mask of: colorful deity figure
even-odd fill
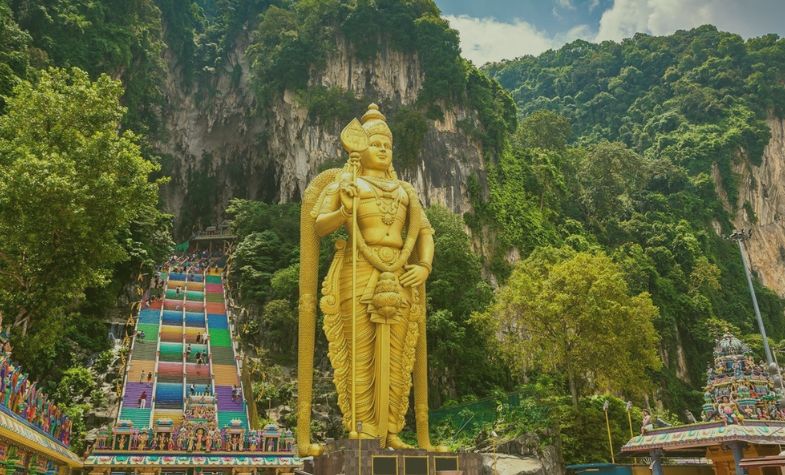
[[[139,435],[138,440],[138,444],[137,446],[139,450],[146,450],[148,447],[147,443],[148,443],[149,438],[148,431],[146,430],[142,430]]]
[[[738,408],[735,402],[731,401],[728,396],[723,396],[721,401],[718,405],[718,411],[726,424],[735,424],[740,422],[739,413]]]
[[[743,383],[739,383],[737,390],[737,395],[739,399],[749,399],[751,396],[751,392],[747,385]]]

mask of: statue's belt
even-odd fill
[[[379,245],[369,245],[368,249],[384,263],[390,265],[394,263],[399,257],[401,253],[401,249],[395,247]],[[358,262],[367,260],[362,253],[358,253]],[[351,254],[347,252],[348,261],[351,262]]]

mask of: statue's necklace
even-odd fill
[[[378,208],[382,214],[382,222],[388,226],[388,235],[389,233],[389,228],[394,222],[400,206],[401,198],[401,194],[399,191],[400,185],[395,181],[383,181],[362,177],[372,185],[371,188]],[[380,195],[377,189],[378,186],[384,192]]]

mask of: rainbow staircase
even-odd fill
[[[165,284],[164,299],[145,306],[139,313],[136,325],[136,336],[132,343],[118,421],[130,421],[136,429],[152,428],[158,421],[169,419],[176,425],[184,419],[185,400],[190,393],[215,395],[217,402],[216,420],[218,429],[231,425],[249,429],[246,402],[242,393],[233,395],[234,388],[241,388],[239,367],[224,300],[224,289],[221,276],[217,273],[196,274],[171,272],[160,274]],[[140,397],[146,394],[146,407],[140,407]]]

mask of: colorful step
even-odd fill
[[[119,420],[128,420],[133,423],[133,427],[138,429],[150,427],[150,420],[151,410],[149,407],[144,409],[136,408],[129,408],[123,407],[118,417]]]
[[[183,405],[183,383],[159,382],[156,386],[156,399],[155,401],[156,407],[173,409],[174,408],[181,408]]]
[[[140,407],[139,398],[143,393],[146,397],[146,406],[149,407],[151,402],[151,397],[153,388],[152,384],[132,382],[126,382],[125,393],[123,401],[123,407],[136,408]]]
[[[183,334],[183,329],[181,325],[176,326],[172,325],[162,325],[160,331],[160,337],[161,341],[172,342],[182,342]]]
[[[164,310],[162,316],[162,323],[165,325],[170,325],[177,326],[182,324],[183,318],[183,312],[174,310]]]
[[[203,291],[205,286],[206,285],[202,282],[195,282],[191,281],[193,282],[187,282],[186,286],[187,290],[192,291],[190,290],[197,291]]]
[[[203,363],[205,363],[205,354],[207,351],[207,346],[203,344],[190,344],[191,350],[190,352],[186,351],[187,356],[186,359],[188,363],[197,363],[197,355],[202,353]]]
[[[232,420],[236,419],[241,421],[241,425],[247,428],[248,424],[247,417],[244,411],[222,411],[218,410],[218,427],[223,428],[231,424]]]
[[[145,337],[141,338],[141,335],[137,334],[137,341],[142,341],[153,342],[158,339],[159,326],[158,324],[146,323],[145,324],[139,323],[137,326],[137,332],[143,332]]]
[[[221,276],[217,275],[207,275],[206,278],[206,283],[209,284],[222,284],[222,280]]]
[[[238,385],[239,383],[236,366],[232,365],[223,365],[213,364],[213,377],[217,386],[229,386]]]
[[[205,324],[205,314],[197,312],[186,312],[185,317],[185,322],[186,326],[191,327],[199,327],[204,328]]]
[[[230,347],[212,346],[212,360],[213,364],[226,365],[235,365],[235,355],[233,349]]]
[[[223,386],[219,385],[216,388],[218,411],[232,411],[239,412],[244,410],[242,394],[240,392],[239,397],[232,399],[233,386]]]
[[[159,361],[158,368],[158,382],[182,382],[183,378],[183,363],[177,362]]]
[[[208,283],[205,286],[205,290],[208,294],[211,293],[218,293],[223,294],[223,286],[220,284],[209,283],[208,279]],[[209,275],[208,278],[209,279]]]
[[[210,343],[212,347],[217,347],[221,346],[226,347],[231,347],[231,338],[230,333],[228,329],[223,329],[210,327],[209,332]]]
[[[228,323],[227,318],[225,314],[209,314],[209,312],[207,316],[208,324],[211,329],[228,329]]]
[[[158,324],[160,319],[160,310],[145,309],[140,312],[138,320],[138,324]]]
[[[206,294],[206,301],[209,303],[223,303],[224,299],[223,294],[213,293],[210,293]]]
[[[155,342],[137,340],[135,341],[131,358],[133,360],[155,360],[157,346]]]
[[[160,361],[173,362],[182,362],[183,351],[183,347],[182,343],[170,342],[166,342],[160,341]]]

